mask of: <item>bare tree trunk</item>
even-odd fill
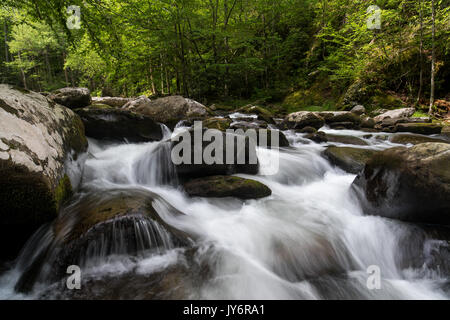
[[[24,71],[22,67],[20,68],[22,77],[23,83],[25,89],[28,89],[27,85],[26,76]],[[21,54],[19,50],[18,55],[20,63],[22,61],[21,56]]]
[[[157,93],[154,81],[153,72],[153,70],[151,60],[149,60],[150,64],[149,68],[149,72],[152,91],[153,94],[156,94]]]
[[[161,90],[161,94],[164,94],[164,74],[163,61],[163,57],[161,52],[160,55],[160,76]]]
[[[66,86],[69,86],[69,82],[67,69],[65,67],[66,55],[64,51],[63,53],[63,67],[65,78]]]
[[[430,99],[429,114],[431,115],[433,110],[434,102],[435,96],[434,98],[435,90],[435,64],[436,60],[435,51],[435,18],[436,14],[435,9],[435,2],[436,1],[432,0],[432,52],[431,73],[431,82],[430,95]]]
[[[420,102],[423,86],[423,21],[422,4],[422,0],[419,0],[419,9],[420,29],[420,46],[419,50],[420,60],[420,70],[419,83],[419,87],[417,99],[416,104],[419,104]]]
[[[7,41],[7,23],[5,19],[4,24],[4,37],[5,53],[5,61],[8,62],[9,62],[8,46]]]

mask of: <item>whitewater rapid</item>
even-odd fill
[[[230,198],[222,199],[189,198],[175,181],[166,181],[162,171],[175,175],[163,154],[156,155],[160,143],[112,144],[89,140],[89,154],[81,180],[82,191],[90,190],[137,189],[155,193],[184,215],[171,215],[162,204],[158,213],[166,223],[195,237],[195,258],[208,267],[208,276],[199,275],[200,283],[189,287],[189,294],[184,298],[209,299],[449,299],[448,276],[433,267],[436,250],[448,249],[448,242],[433,239],[415,225],[373,216],[365,216],[349,189],[355,176],[332,166],[321,154],[327,144],[312,143],[302,134],[286,131],[292,147],[280,149],[279,155],[276,150],[257,149],[261,168],[258,176],[238,175],[260,181],[272,189],[272,195],[264,199],[245,201]],[[172,248],[160,253],[150,252],[134,257],[123,254],[93,261],[82,271],[85,278],[119,277],[124,274],[150,275],[186,262],[186,248]],[[21,271],[16,267],[0,276],[0,299],[26,299],[41,298],[42,292],[47,292],[46,298],[53,298],[47,293],[53,284],[41,284],[29,295],[16,294],[13,289]],[[363,139],[370,145],[358,147],[380,150],[395,146],[387,140],[377,139],[377,133]],[[381,273],[380,289],[368,289],[369,266],[378,266]],[[351,135],[362,138],[367,133],[351,130],[332,130],[324,128],[327,133]],[[264,175],[273,170],[273,157],[279,156],[279,168],[275,175]],[[409,263],[417,256],[423,256],[423,262],[413,266]]]

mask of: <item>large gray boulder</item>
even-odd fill
[[[442,143],[422,143],[409,149],[405,147],[397,147],[375,154],[367,163],[363,172],[358,175],[353,184],[353,188],[360,199],[366,213],[413,222],[417,222],[450,225],[450,145]]]
[[[121,108],[129,102],[132,101],[132,98],[114,97],[93,97],[92,99],[92,103],[95,104],[102,104],[107,105],[114,108]]]
[[[363,170],[367,162],[371,159],[373,155],[379,152],[379,151],[367,149],[348,147],[342,147],[330,146],[323,153],[326,158],[334,165],[350,173],[356,174]]]
[[[87,106],[91,104],[91,97],[90,90],[86,88],[78,88],[66,87],[68,88],[63,88],[53,91],[48,97],[55,102],[64,106],[72,109],[77,108],[82,108]]]
[[[165,124],[170,128],[174,128],[179,121],[186,120],[197,120],[204,119],[208,114],[207,108],[203,105],[191,99],[185,98],[181,96],[170,96],[150,101],[144,101],[135,107],[131,106],[130,109],[135,112],[149,117],[155,121]]]
[[[410,117],[411,116],[415,113],[415,109],[413,108],[400,108],[402,109],[397,109],[388,111],[377,116],[373,119],[377,122],[379,122],[389,118],[391,119],[406,118]]]
[[[26,231],[55,218],[62,202],[69,197],[72,191],[72,184],[78,183],[72,180],[67,165],[69,161],[87,150],[87,141],[85,136],[83,123],[77,115],[69,109],[56,104],[40,94],[15,88],[8,85],[0,85],[0,226],[2,237],[9,233],[8,245],[13,246],[16,240],[21,241],[30,234]]]
[[[130,111],[120,109],[84,108],[74,110],[81,118],[85,126],[87,136],[101,140],[116,140],[121,141],[125,140],[129,142],[137,142],[158,141],[162,139],[163,135],[161,125],[155,122],[149,117],[134,113]]]

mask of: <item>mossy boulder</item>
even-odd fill
[[[48,281],[52,282],[61,279],[66,273],[67,266],[76,265],[83,267],[91,260],[108,258],[106,257],[119,254],[136,255],[150,249],[160,253],[176,248],[188,246],[191,242],[190,236],[166,223],[159,214],[157,204],[163,204],[165,214],[177,216],[183,214],[159,196],[148,191],[128,189],[122,190],[118,189],[105,191],[93,191],[78,198],[63,210],[59,216],[49,228],[47,247],[40,249],[39,254],[21,265],[23,272],[15,287],[17,291],[26,293],[31,291],[36,282]]]
[[[67,164],[72,160],[76,160],[79,155],[87,151],[87,140],[85,136],[83,123],[78,116],[69,109],[59,105],[37,93],[19,90],[11,86],[5,85],[0,85],[0,209],[0,226],[3,236],[8,235],[7,239],[10,248],[21,246],[30,234],[26,230],[31,230],[55,218],[60,206],[72,194],[72,183],[77,184],[78,181],[70,181],[75,178],[68,175]]]
[[[272,193],[270,189],[265,185],[257,181],[233,176],[213,176],[191,180],[183,184],[184,189],[188,195],[198,197],[218,198],[229,197],[233,197],[245,200],[262,198],[270,196]]]
[[[358,148],[346,147],[342,147],[330,146],[323,153],[326,158],[334,165],[350,173],[356,174],[363,170],[366,164],[372,157],[374,155],[379,152],[374,150]]]
[[[411,148],[399,147],[389,149],[376,154],[368,161],[364,169],[355,180],[352,187],[359,198],[365,213],[414,222],[450,225],[450,165],[450,144],[438,143],[422,143]]]
[[[84,124],[87,136],[102,140],[113,140],[135,142],[160,141],[163,136],[161,125],[153,121],[151,118],[126,110],[110,108],[90,108],[76,109],[75,111],[80,117]]]
[[[395,127],[395,131],[398,132],[409,132],[418,134],[429,135],[436,134],[440,134],[443,126],[441,124],[433,123],[398,123]]]
[[[66,87],[68,88],[63,88],[53,91],[48,97],[56,103],[72,109],[85,107],[91,104],[92,99],[91,98],[90,89],[85,88]]]
[[[361,121],[360,116],[352,112],[346,111],[327,111],[323,112],[317,112],[318,115],[324,119],[326,124],[347,123],[351,124],[353,127],[357,127],[360,125]]]
[[[380,122],[387,119],[395,119],[406,118],[410,117],[415,113],[415,109],[413,108],[402,108],[398,109],[387,111],[381,114],[374,117],[375,122]]]
[[[389,141],[393,143],[404,144],[411,144],[416,145],[422,143],[432,142],[445,143],[450,143],[450,141],[447,141],[442,139],[434,138],[426,136],[414,134],[393,134],[389,139]]]
[[[149,100],[143,99],[141,103],[129,106],[130,110],[143,115],[150,117],[153,121],[165,124],[172,129],[182,120],[204,120],[208,115],[208,111],[206,107],[198,102],[181,96],[167,96],[169,97],[159,98],[155,100]]]

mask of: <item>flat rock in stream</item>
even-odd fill
[[[189,182],[184,183],[184,189],[188,195],[195,197],[219,198],[228,197],[233,197],[244,200],[264,198],[270,196],[272,192],[269,187],[257,181],[233,176],[212,176],[210,177],[200,178],[188,181]]]
[[[330,142],[346,144],[355,145],[366,146],[370,145],[367,142],[360,138],[353,136],[342,135],[326,134],[326,138],[328,142]]]
[[[363,170],[367,162],[371,159],[373,155],[377,154],[379,151],[367,149],[347,147],[343,147],[329,146],[324,152],[324,156],[334,165],[350,173],[356,174]]]
[[[401,147],[392,148],[375,154],[367,163],[364,170],[360,173],[353,183],[353,188],[356,192],[366,213],[407,221],[423,223],[450,225],[450,144],[440,143],[422,143],[411,148]]]
[[[409,132],[419,134],[429,135],[436,134],[440,134],[443,126],[441,124],[431,123],[398,123],[395,127],[395,131],[398,132]]]
[[[393,134],[389,139],[389,141],[393,143],[404,144],[411,144],[416,145],[422,143],[432,142],[445,143],[450,143],[450,141],[447,141],[442,139],[430,137],[422,135],[412,134]]]

